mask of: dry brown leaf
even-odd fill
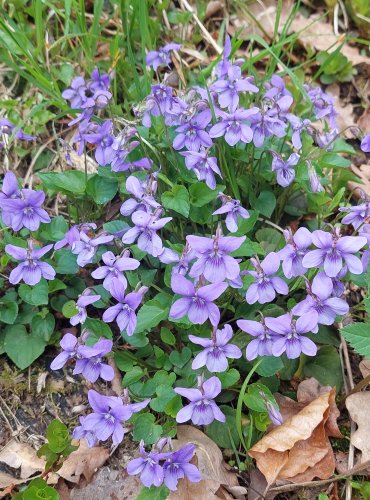
[[[10,467],[16,469],[20,469],[20,479],[26,479],[38,472],[44,471],[45,461],[37,456],[36,451],[26,443],[20,443],[12,439],[0,452],[0,462],[4,463]],[[17,479],[13,478],[13,483]]]
[[[365,134],[369,134],[370,132],[370,108],[366,108],[363,113],[359,118],[357,122],[357,125],[363,130]]]
[[[212,0],[207,3],[207,4],[205,16],[205,20],[210,18],[224,9],[225,5],[222,1],[218,0]]]
[[[186,480],[179,481],[179,486],[177,491],[170,494],[167,500],[209,500],[213,498],[222,498],[226,499],[246,493],[246,489],[241,490],[239,484],[236,474],[227,470],[224,463],[222,453],[218,446],[207,436],[199,430],[189,425],[182,425],[177,428],[177,439],[174,443],[176,447],[180,447],[190,442],[196,445],[195,457],[199,471],[202,475],[203,480],[198,483],[190,483]],[[235,494],[233,496],[228,493]]]
[[[361,392],[355,393],[347,397],[346,402],[346,406],[351,417],[358,427],[356,431],[351,436],[351,444],[354,446],[362,452],[360,464],[370,459],[370,435],[369,431],[370,427],[370,391]]]
[[[325,92],[334,97],[334,108],[338,114],[336,118],[339,130],[341,131],[355,125],[354,107],[344,99],[340,99],[340,88],[338,84],[332,84],[325,89]],[[345,134],[349,137],[351,136],[350,131],[346,130]]]
[[[355,197],[359,197],[359,188],[367,193],[366,194],[370,195],[370,165],[364,164],[359,167],[352,164],[350,168],[351,168],[352,172],[357,176],[362,183],[358,182],[348,181],[348,187],[353,193]]]
[[[79,448],[75,451],[71,453],[62,466],[56,473],[49,476],[48,481],[49,484],[56,484],[59,477],[61,477],[70,482],[77,483],[80,481],[81,476],[84,476],[88,482],[90,482],[94,474],[105,462],[109,456],[109,450],[105,448],[98,446],[91,448],[87,446],[86,442],[83,438],[80,442]]]
[[[321,387],[316,380],[312,379],[299,386],[298,391],[301,401],[297,402],[285,397],[277,395],[277,400],[282,414],[285,420],[282,425],[273,429],[251,448],[248,454],[256,460],[258,469],[264,474],[269,486],[278,479],[286,479],[292,482],[298,482],[310,480],[316,477],[323,479],[330,477],[334,471],[335,465],[334,456],[328,439],[328,435],[340,433],[335,421],[338,411],[335,405],[335,389]]]
[[[359,364],[359,368],[363,377],[364,378],[365,378],[370,375],[370,360],[366,359],[363,359]]]

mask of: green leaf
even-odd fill
[[[225,389],[232,386],[237,383],[240,378],[240,374],[239,373],[236,369],[232,368],[225,372],[219,373],[217,375],[221,382],[223,390],[224,389]]]
[[[178,396],[170,385],[162,385],[157,386],[156,391],[157,397],[152,399],[151,398],[150,406],[154,411],[159,412],[163,412],[167,404],[173,399]],[[181,407],[181,397],[180,400],[180,409]]]
[[[169,356],[169,359],[172,364],[180,369],[183,368],[190,359],[192,355],[192,351],[187,347],[184,347],[181,352],[176,351],[172,351]]]
[[[263,392],[267,400],[276,406],[276,402],[269,388],[262,384],[258,382],[252,384],[248,386],[247,391],[244,397],[244,402],[248,408],[255,411],[264,413],[267,411],[264,399],[261,395]]]
[[[51,222],[47,224],[42,224],[39,231],[39,235],[46,241],[48,242],[52,241],[55,242],[63,239],[68,229],[68,224],[66,220],[65,220],[63,216],[57,216],[52,218]]]
[[[264,377],[269,377],[277,373],[280,369],[284,367],[283,361],[278,357],[268,356],[266,356],[262,358],[262,362],[261,363],[256,370],[256,372],[260,375]]]
[[[116,194],[118,190],[118,181],[114,179],[105,178],[98,175],[93,175],[88,181],[86,187],[86,191],[89,196],[93,199],[96,204],[104,204],[112,200]]]
[[[45,187],[50,190],[63,192],[68,194],[72,193],[78,195],[84,194],[86,187],[86,181],[85,172],[80,171],[76,170],[68,170],[68,171],[56,173],[53,172],[49,173],[37,173],[42,182]]]
[[[322,168],[335,168],[333,167],[345,168],[349,167],[351,165],[351,161],[335,153],[330,152],[325,154],[317,161],[318,165]]]
[[[135,334],[142,332],[146,330],[150,331],[154,327],[158,325],[161,321],[168,318],[168,314],[172,299],[170,294],[165,293],[160,293],[144,304],[140,309],[138,313],[137,320],[137,325],[135,330]]]
[[[76,306],[76,302],[73,300],[69,300],[64,304],[62,309],[62,313],[65,317],[65,318],[69,319],[78,314],[78,310]]]
[[[162,194],[161,199],[162,203],[165,208],[173,210],[179,213],[185,217],[189,216],[190,205],[189,200],[189,194],[187,190],[184,186],[180,185],[173,185],[171,191],[166,191]]]
[[[134,366],[130,371],[126,373],[122,380],[122,384],[125,388],[126,387],[142,379],[143,377],[146,373],[142,368],[138,366]]]
[[[66,447],[69,443],[70,439],[67,426],[60,421],[55,419],[47,426],[46,436],[48,441],[48,445],[51,450],[55,453],[61,453]]]
[[[32,480],[29,484],[26,489],[16,494],[13,498],[17,500],[53,500],[59,500],[60,497],[58,492],[53,488],[46,483],[46,481],[40,478],[37,478]]]
[[[211,190],[204,182],[198,182],[191,185],[189,189],[190,201],[191,205],[199,208],[204,206],[208,204],[218,196],[219,189]]]
[[[55,252],[55,258],[56,262],[55,271],[59,274],[71,274],[75,275],[79,272],[79,267],[76,261],[77,257],[76,255],[72,254],[70,250],[65,249],[61,249]]]
[[[233,449],[233,445],[237,448],[240,443],[240,439],[237,431],[236,424],[236,410],[228,406],[223,405],[219,407],[224,414],[225,414],[226,418],[226,422],[224,423],[214,420],[210,425],[206,426],[206,432],[209,437],[219,446],[223,448],[229,449]]]
[[[340,357],[336,348],[332,346],[324,346],[319,349],[317,355],[311,358],[307,358],[304,367],[304,374],[308,377],[313,377],[319,381],[323,385],[329,385],[332,387],[336,387],[337,392],[339,392],[343,382]]]
[[[19,295],[23,301],[27,303],[35,306],[44,305],[48,305],[48,285],[46,279],[42,279],[39,283],[31,287],[31,286],[24,284],[20,285],[18,291]]]
[[[67,288],[67,285],[60,280],[58,279],[53,279],[55,280],[48,281],[48,288],[49,294],[53,293],[57,291],[63,290]]]
[[[162,327],[160,333],[160,337],[162,341],[163,342],[168,345],[174,346],[176,343],[176,338],[173,334],[168,328]]]
[[[144,444],[154,444],[158,440],[162,433],[162,427],[155,424],[155,418],[152,414],[148,413],[141,414],[135,419],[133,435],[133,439],[136,441],[144,440]]]
[[[163,483],[160,487],[153,486],[149,488],[145,487],[142,488],[140,492],[136,498],[136,500],[166,500],[169,494],[169,490],[168,489]]]
[[[32,325],[32,334],[38,337],[46,343],[50,340],[52,334],[53,334],[55,326],[55,320],[52,314],[48,313],[44,318],[39,314],[33,317],[31,325]]]
[[[357,353],[366,357],[370,359],[370,323],[353,323],[342,328],[341,332],[344,337]]]
[[[24,325],[16,324],[5,328],[4,350],[11,360],[15,363],[17,367],[23,370],[32,364],[32,362],[38,358],[44,351],[45,347],[45,342],[37,336],[33,334],[28,334]]]
[[[109,339],[113,339],[113,334],[111,329],[106,323],[101,320],[93,318],[87,318],[83,326],[92,334],[91,337],[93,337],[96,342],[101,336]]]
[[[16,301],[12,301],[6,298],[7,297],[4,297],[0,298],[0,321],[7,324],[12,325],[15,321],[18,315],[18,305]]]
[[[276,204],[276,199],[274,194],[270,191],[262,191],[255,202],[253,208],[257,210],[262,214],[267,217],[271,216],[275,208]]]

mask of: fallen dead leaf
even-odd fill
[[[298,403],[283,396],[277,397],[280,410],[285,420],[283,424],[273,429],[251,448],[249,455],[256,460],[258,469],[264,474],[269,486],[279,479],[285,479],[291,482],[299,482],[308,481],[314,478],[327,479],[333,474],[335,467],[334,457],[328,437],[330,435],[341,435],[335,421],[339,413],[335,405],[335,390],[327,387],[321,387],[315,379],[311,379],[304,385],[300,384],[298,392],[300,397]]]
[[[219,0],[213,0],[209,1],[206,8],[205,19],[209,19],[210,18],[224,9],[225,5],[224,3]]]
[[[365,134],[369,134],[370,132],[370,108],[366,108],[363,113],[359,118],[357,122],[357,125],[362,129]]]
[[[366,359],[363,359],[359,364],[359,368],[363,377],[364,378],[365,378],[370,375],[370,360]]]
[[[0,463],[3,463],[14,469],[20,469],[20,476],[16,479],[9,475],[9,480],[13,481],[7,485],[1,487],[5,487],[10,484],[14,484],[18,479],[27,479],[36,473],[44,470],[45,463],[43,459],[37,457],[36,452],[31,446],[25,443],[20,443],[16,440],[12,440],[0,451]],[[1,479],[5,481],[5,477]]]
[[[352,104],[348,102],[344,99],[340,99],[340,88],[338,84],[332,84],[325,89],[325,92],[334,97],[334,108],[338,114],[336,119],[337,121],[339,130],[341,131],[355,125],[354,108]],[[345,136],[351,137],[351,134],[349,130],[345,130]]]
[[[70,454],[68,458],[64,462],[61,468],[55,473],[50,475],[48,479],[48,484],[56,484],[60,476],[64,479],[73,483],[79,483],[81,476],[84,476],[88,483],[91,481],[94,474],[105,462],[109,457],[109,450],[100,446],[89,448],[84,439],[82,439],[78,449]]]
[[[367,194],[370,196],[370,165],[364,164],[359,167],[352,164],[350,168],[351,168],[352,172],[357,176],[362,183],[358,182],[350,181],[348,183],[348,188],[352,191],[355,198],[359,198],[360,194],[359,189],[363,190]]]
[[[219,498],[228,499],[237,498],[247,493],[247,489],[240,487],[236,474],[226,469],[221,450],[211,439],[198,429],[188,425],[182,425],[177,428],[177,438],[174,442],[175,447],[180,447],[191,442],[197,446],[195,454],[196,463],[199,470],[202,475],[203,480],[198,483],[190,483],[186,478],[179,483],[178,491],[172,493],[168,496],[168,500],[209,500],[213,498]]]
[[[360,463],[363,463],[370,459],[370,436],[369,432],[370,426],[370,391],[361,392],[355,393],[347,397],[346,402],[346,406],[351,417],[358,427],[356,431],[351,436],[351,441],[352,445],[362,452]]]

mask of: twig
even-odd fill
[[[339,481],[350,477],[354,475],[366,475],[369,473],[365,470],[370,466],[370,460],[368,460],[363,463],[355,466],[344,474],[339,475],[329,479],[316,481],[312,481],[300,483],[285,485],[269,489],[269,493],[281,493],[285,492],[294,491],[300,488],[311,488],[323,486],[330,484],[335,481]]]
[[[180,4],[182,5],[184,9],[191,13],[194,20],[200,29],[204,36],[206,40],[214,49],[218,54],[221,54],[223,50],[215,41],[209,32],[202,23],[199,19],[193,8],[188,2],[187,0],[180,0]]]

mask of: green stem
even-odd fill
[[[241,388],[240,393],[238,399],[236,413],[236,424],[237,430],[240,440],[243,445],[245,450],[248,451],[248,447],[245,442],[242,430],[242,426],[241,422],[242,416],[242,409],[244,396],[249,382],[253,374],[254,374],[258,367],[262,363],[263,359],[262,357],[253,367],[245,379]]]

